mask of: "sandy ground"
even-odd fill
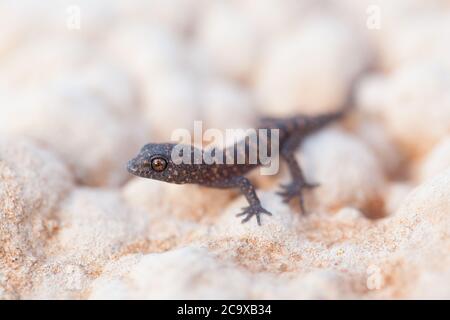
[[[0,299],[36,299],[175,298],[204,299],[223,298],[294,299],[450,298],[450,2],[417,0],[375,1],[182,0],[172,1],[19,1],[0,0]],[[298,206],[284,204],[275,193],[289,177],[284,166],[278,176],[251,175],[264,206],[273,213],[272,217],[264,216],[261,228],[253,221],[243,225],[235,216],[246,200],[234,191],[207,189],[193,185],[177,186],[129,176],[124,165],[145,142],[165,142],[176,128],[192,128],[194,120],[202,120],[205,128],[251,128],[260,115],[283,116],[300,113],[315,114],[338,109],[357,78],[355,109],[348,118],[306,139],[297,154],[309,181],[320,182],[320,187],[305,194],[309,215],[301,215]]]

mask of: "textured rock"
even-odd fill
[[[200,93],[195,83],[195,79],[179,72],[174,74],[167,74],[160,77],[157,82],[150,89],[147,95],[144,114],[145,118],[152,128],[152,134],[161,139],[171,139],[174,130],[181,128],[192,130],[194,121],[199,119],[200,109]],[[168,125],[162,126],[158,125],[165,122]]]
[[[147,233],[149,229],[149,218],[146,211],[128,207],[117,191],[98,190],[90,188],[80,188],[74,190],[61,204],[56,216],[58,223],[58,233],[49,241],[46,258],[33,273],[33,287],[25,293],[27,298],[83,298],[84,291],[97,276],[106,262],[116,259],[122,255],[133,251],[132,247],[146,241]]]
[[[403,201],[409,193],[414,187],[410,184],[406,183],[391,183],[384,193],[385,201],[386,211],[391,213],[396,212],[401,205],[402,205]]]
[[[144,255],[140,260],[121,281],[99,281],[95,283],[91,297],[95,299],[102,298],[121,298],[131,299],[144,297],[148,299],[162,298],[171,299],[195,298],[228,299],[235,297],[236,293],[241,286],[242,281],[250,282],[238,270],[220,265],[204,250],[188,247],[164,253]],[[110,291],[117,286],[121,287],[120,297]],[[174,264],[178,264],[181,268],[166,268]],[[240,294],[241,299],[246,296],[244,292]],[[237,280],[232,282],[228,279]]]
[[[253,69],[257,51],[254,33],[252,26],[239,11],[226,3],[218,2],[208,6],[199,29],[199,46],[205,53],[212,70],[226,76],[238,79],[245,79],[249,77]]]
[[[425,248],[428,250],[448,250],[449,246],[433,246],[441,241],[448,242],[448,237],[450,220],[448,214],[450,206],[450,189],[448,188],[450,176],[450,170],[447,170],[424,183],[411,192],[407,197],[392,219],[391,231],[393,235],[398,241],[399,248],[404,249],[416,249]]]
[[[57,234],[56,245],[75,261],[83,261],[86,263],[103,263],[103,261],[119,253],[122,248],[128,244],[145,238],[145,233],[148,227],[148,217],[146,213],[142,211],[129,209],[122,203],[119,194],[115,192],[85,189],[78,189],[63,203],[58,214],[62,231]],[[77,243],[76,248],[73,248],[73,243]]]
[[[450,170],[446,170],[415,189],[408,195],[392,219],[386,222],[387,227],[386,231],[387,241],[395,242],[396,252],[382,267],[385,271],[385,276],[389,281],[390,291],[394,291],[394,295],[415,298],[440,298],[447,297],[449,293],[449,286],[436,280],[440,278],[444,282],[447,276],[450,263],[450,243],[449,239],[450,221],[448,213],[450,212]]]
[[[162,75],[166,72],[174,71],[178,70],[183,63],[184,58],[180,53],[183,47],[176,35],[166,30],[154,26],[136,22],[136,23],[117,24],[111,31],[107,39],[106,47],[113,57],[119,61],[145,83],[151,84],[141,89],[144,91],[150,89],[152,84]],[[130,54],[133,54],[134,59],[129,59]]]
[[[36,87],[40,88],[51,81],[60,76],[69,73],[76,72],[76,69],[83,66],[90,60],[89,52],[92,48],[89,44],[59,35],[55,35],[54,40],[38,38],[26,42],[20,43],[14,53],[5,57],[0,65],[2,68],[2,73],[0,77],[0,84],[14,88],[17,90],[22,90],[28,86]],[[60,44],[55,46],[55,42]]]
[[[338,297],[342,295],[344,286],[342,286],[343,277],[331,271],[317,271],[304,276],[289,276],[279,279],[268,273],[253,274],[243,269],[218,261],[216,256],[209,253],[205,250],[195,247],[184,247],[184,248],[158,254],[151,254],[139,257],[127,256],[122,259],[127,262],[123,268],[123,261],[118,261],[116,265],[109,266],[107,275],[101,277],[94,281],[90,299],[164,299],[243,299],[247,298],[262,299],[286,298],[309,299],[314,298],[318,299]],[[109,270],[118,266],[128,271],[124,272],[118,269]],[[180,265],[178,269],[170,268],[174,263]],[[306,289],[301,292],[297,291],[298,285]],[[189,273],[183,272],[184,269],[190,269]],[[130,267],[130,260],[134,264]],[[175,286],[173,279],[177,279]],[[272,290],[265,290],[268,286]]]
[[[347,205],[362,209],[368,216],[377,217],[384,215],[383,200],[384,176],[379,163],[373,152],[357,138],[335,129],[327,129],[306,140],[298,157],[303,166],[307,181],[321,184],[311,192],[306,191],[307,194],[314,195],[317,205],[324,210],[335,210]]]
[[[449,93],[450,79],[450,70],[442,65],[431,62],[405,67],[396,71],[389,79],[389,88],[386,93],[385,103],[381,111],[386,126],[392,136],[409,155],[420,155],[428,151],[437,143],[440,138],[449,133],[450,127],[450,97]]]
[[[431,60],[440,62],[449,66],[450,62],[449,56],[450,52],[450,47],[447,42],[450,38],[450,16],[448,12],[448,7],[442,10],[427,12],[421,16],[407,17],[399,20],[399,25],[395,28],[390,28],[390,31],[385,31],[385,37],[380,38],[381,43],[381,60],[384,67],[388,69],[394,69],[406,65],[411,65]]]
[[[298,20],[308,14],[310,9],[308,1],[288,0],[281,2],[274,0],[246,0],[237,2],[235,4],[238,9],[251,24],[256,37],[258,41],[264,41],[268,39],[275,39],[280,36],[285,32],[289,31],[292,26],[296,24]]]
[[[0,299],[28,298],[35,299],[175,299],[373,299],[450,298],[450,193],[449,112],[448,5],[441,1],[428,2],[420,0],[375,1],[382,13],[380,29],[369,29],[367,10],[372,1],[333,1],[326,4],[294,0],[252,0],[217,2],[191,0],[153,1],[80,1],[81,29],[68,28],[68,1],[42,0],[38,4],[26,0],[20,3],[0,2],[0,281]],[[263,204],[273,215],[263,215],[261,227],[253,219],[243,225],[236,216],[248,202],[235,190],[214,189],[191,185],[175,185],[129,176],[124,164],[144,143],[169,141],[175,129],[193,130],[193,120],[203,120],[203,128],[225,129],[253,127],[259,116],[323,112],[337,109],[347,95],[353,79],[363,71],[356,84],[356,101],[348,118],[306,138],[296,154],[307,180],[321,185],[305,192],[307,214],[301,215],[297,199],[286,205],[276,193],[280,184],[290,180],[285,164],[276,176],[262,176],[257,169],[249,175]],[[228,140],[212,142],[219,145],[228,144]]]
[[[200,221],[204,219],[209,220],[209,216],[213,216],[222,210],[227,204],[232,197],[234,193],[233,191],[211,189],[194,185],[180,185],[168,184],[150,180],[138,179],[134,179],[125,185],[123,192],[125,200],[131,205],[146,210],[151,214],[157,214],[161,217],[165,216],[169,217],[172,216],[190,221]],[[155,204],[159,208],[159,212],[154,212]]]
[[[194,20],[198,15],[204,5],[204,0],[180,0],[176,1],[141,1],[135,2],[121,1],[116,4],[116,10],[127,17],[133,19],[133,21],[144,21],[153,25],[165,28],[168,30],[181,34],[188,33],[193,26]]]
[[[442,172],[446,169],[450,167],[450,135],[442,139],[429,153],[422,162],[418,171],[419,173],[419,179],[423,181],[436,175]]]
[[[253,128],[255,125],[257,116],[252,99],[248,92],[243,88],[224,81],[221,82],[217,81],[206,86],[203,96],[203,100],[202,117],[205,123],[208,128],[213,128],[222,130],[231,129]]]
[[[13,297],[28,284],[24,279],[34,263],[43,256],[46,243],[54,233],[55,221],[55,216],[54,212],[57,208],[58,204],[67,192],[71,189],[73,181],[69,171],[61,161],[48,151],[39,148],[31,142],[17,137],[7,136],[0,138],[0,240],[2,244],[0,251],[0,271],[1,275],[0,286],[4,295]],[[45,188],[41,187],[45,182]]]
[[[354,77],[364,68],[367,58],[362,44],[357,35],[352,34],[350,26],[343,20],[325,15],[307,19],[285,35],[276,40],[263,54],[259,72],[256,81],[256,91],[261,110],[265,113],[277,115],[288,115],[297,112],[317,113],[338,109],[347,97],[348,90]],[[341,63],[350,54],[353,60],[351,66]]]
[[[145,125],[140,129],[136,128],[135,121],[141,121],[136,117],[124,118],[117,109],[116,104],[112,103],[113,99],[101,95],[99,90],[88,86],[82,86],[64,83],[58,83],[48,93],[30,89],[23,97],[14,96],[0,111],[0,132],[19,134],[31,137],[52,148],[69,164],[77,179],[86,184],[93,185],[117,185],[124,181],[126,173],[123,169],[126,162],[145,140]]]
[[[388,134],[383,126],[374,120],[361,120],[355,130],[355,134],[369,147],[381,165],[386,175],[390,177],[396,177],[401,175],[403,170],[401,165],[404,160],[404,156],[403,155],[393,140],[393,138]]]

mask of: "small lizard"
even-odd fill
[[[177,144],[169,143],[152,143],[144,145],[138,155],[128,162],[127,168],[130,173],[137,176],[177,184],[196,184],[216,188],[239,188],[241,192],[246,198],[249,206],[236,216],[244,216],[242,222],[248,222],[254,215],[261,226],[261,214],[272,215],[269,211],[263,208],[252,184],[244,175],[261,164],[259,155],[256,163],[249,161],[249,157],[245,155],[245,163],[241,164],[214,163],[210,164],[204,163],[176,163],[171,159],[172,151]],[[305,213],[303,194],[303,189],[310,189],[318,186],[318,184],[306,181],[299,164],[295,157],[295,151],[305,137],[332,122],[342,117],[348,109],[347,107],[336,112],[313,116],[300,115],[286,118],[262,118],[257,129],[264,129],[279,129],[279,151],[281,158],[285,160],[293,180],[289,184],[281,186],[282,190],[278,194],[282,196],[285,204],[295,197],[299,197],[301,212]],[[239,152],[236,143],[222,151],[224,155]],[[247,155],[254,148],[258,148],[262,143],[255,145],[245,141],[244,153],[248,149]],[[190,157],[191,161],[194,157],[195,153],[203,155],[204,150],[199,150],[192,146]],[[267,138],[264,144],[270,147],[271,131],[268,130]]]

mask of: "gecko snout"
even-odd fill
[[[129,160],[127,164],[127,168],[128,172],[130,172],[132,174],[136,174],[138,169],[137,163],[136,163],[135,159],[130,159],[132,160]]]

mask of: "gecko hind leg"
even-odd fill
[[[320,185],[316,183],[310,183],[305,180],[303,173],[299,164],[295,157],[294,153],[295,149],[300,143],[300,138],[295,138],[295,137],[289,140],[283,148],[281,154],[283,158],[287,163],[290,172],[292,177],[292,182],[285,185],[281,185],[282,190],[276,193],[282,197],[284,202],[286,203],[290,202],[293,198],[298,197],[300,203],[300,207],[302,214],[306,214],[306,210],[304,204],[303,189],[312,189]]]
[[[258,225],[261,225],[261,214],[273,215],[270,212],[263,208],[258,197],[257,197],[254,186],[252,184],[247,178],[243,177],[238,177],[232,180],[232,184],[240,189],[241,193],[245,196],[249,206],[242,209],[243,211],[235,216],[241,217],[239,216],[245,216],[242,221],[242,224],[250,220],[254,216],[256,217]]]

